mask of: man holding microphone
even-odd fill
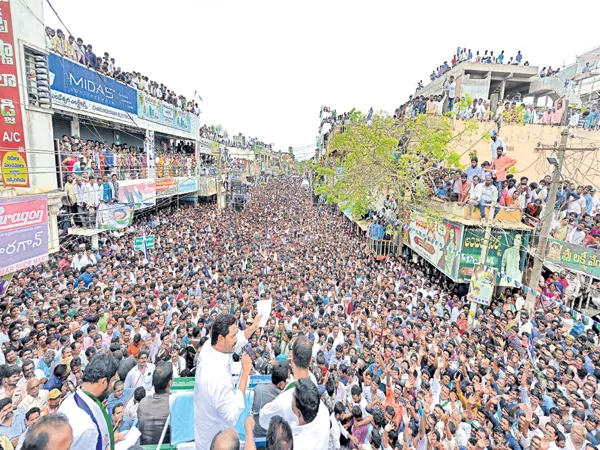
[[[212,440],[216,434],[228,427],[234,427],[245,407],[244,402],[244,396],[252,368],[252,360],[248,354],[242,354],[242,369],[237,388],[234,387],[231,371],[231,364],[232,354],[243,347],[257,328],[262,315],[255,318],[253,325],[242,332],[238,332],[237,319],[231,313],[221,313],[216,318],[211,329],[210,341],[203,346],[200,354],[201,358],[196,373],[194,392],[195,441],[197,450],[208,450]]]

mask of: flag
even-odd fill
[[[371,120],[373,116],[373,108],[371,107],[368,114],[367,118],[367,122]]]
[[[202,97],[197,93],[197,90],[195,90],[194,94],[194,98],[198,98],[201,102],[203,101]]]

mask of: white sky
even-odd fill
[[[320,106],[327,105],[342,112],[355,107],[367,112],[370,107],[392,111],[407,99],[421,78],[426,85],[430,72],[445,60],[450,61],[458,46],[479,50],[505,51],[506,59],[520,50],[531,65],[556,67],[570,62],[597,43],[574,38],[564,27],[576,24],[583,30],[582,17],[576,8],[547,8],[537,2],[509,0],[489,3],[472,0],[453,2],[434,0],[417,2],[397,0],[328,0],[292,2],[279,0],[172,0],[164,3],[154,0],[50,0],[70,31],[92,45],[97,56],[108,51],[124,71],[135,70],[189,98],[196,88],[203,98],[201,123],[222,124],[231,134],[240,132],[275,144],[278,150],[315,144]],[[54,28],[63,28],[45,2],[45,22]],[[600,10],[598,5],[589,8]]]

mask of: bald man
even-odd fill
[[[73,435],[72,428],[65,416],[57,414],[51,414],[42,417],[27,431],[27,435],[24,440],[22,450],[69,450],[73,442]]]
[[[18,409],[22,409],[25,413],[34,407],[38,407],[40,410],[44,410],[47,406],[48,402],[48,391],[40,388],[41,383],[37,378],[33,378],[28,380],[26,385],[27,393],[23,400],[19,403]]]
[[[210,450],[240,450],[240,444],[239,437],[236,431],[232,428],[226,428],[217,434],[213,439],[211,443]]]

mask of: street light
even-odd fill
[[[547,157],[547,162],[551,165],[557,168],[558,168],[559,164],[558,160],[554,157]]]

